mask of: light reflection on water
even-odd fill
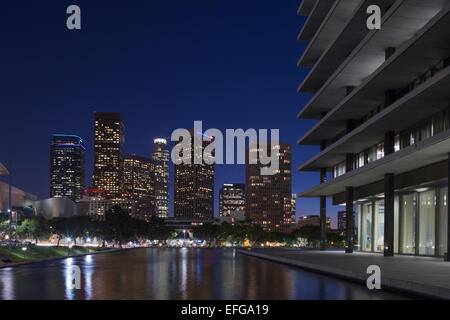
[[[232,249],[148,248],[86,256],[21,266],[21,267],[0,269],[0,289],[1,299],[238,299],[393,299],[404,297],[384,292],[370,291],[362,286],[323,276],[238,254]],[[81,270],[81,290],[69,289],[72,266],[79,266]]]

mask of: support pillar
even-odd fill
[[[323,251],[325,250],[327,246],[326,227],[326,197],[324,196],[320,196],[320,250]],[[326,169],[321,167],[320,172],[320,183],[324,183],[326,180]]]
[[[354,217],[353,202],[354,192],[353,187],[346,187],[345,193],[346,201],[346,247],[345,252],[348,253],[353,253],[354,228]]]
[[[385,131],[384,144],[384,156],[386,156],[390,154],[395,152],[395,132],[393,131],[387,131],[386,133]]]
[[[395,197],[394,192],[394,175],[391,173],[386,173],[384,176],[384,256],[394,256],[394,201]]]

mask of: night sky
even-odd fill
[[[77,134],[86,140],[86,183],[90,186],[93,169],[93,129],[94,111],[121,112],[126,128],[126,153],[150,157],[154,137],[168,137],[175,128],[193,128],[193,120],[203,120],[203,129],[250,128],[280,128],[280,141],[293,144],[293,192],[299,192],[315,185],[320,180],[317,173],[298,173],[296,168],[318,151],[317,147],[297,146],[295,141],[313,125],[313,121],[299,120],[295,117],[311,96],[298,94],[296,90],[308,70],[296,68],[296,63],[307,44],[295,40],[306,18],[295,15],[301,0],[147,0],[121,1],[85,0],[47,0],[33,1],[1,0],[0,38],[2,42],[0,65],[1,144],[0,149],[0,161],[8,166],[8,144],[13,143],[13,185],[36,195],[41,199],[49,197],[49,147],[52,133]],[[215,213],[218,214],[218,193],[222,183],[245,183],[245,165],[216,165],[215,193],[216,203]],[[66,28],[66,8],[72,4],[80,5],[82,14],[82,30],[72,32]],[[297,199],[297,215],[319,214],[319,199]],[[337,208],[329,205],[329,215],[334,219]],[[169,192],[173,195],[173,167]]]

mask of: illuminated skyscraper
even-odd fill
[[[154,140],[154,145],[152,153],[152,160],[154,161],[155,169],[155,211],[156,215],[163,218],[168,217],[169,211],[169,151],[167,148],[167,143],[166,139],[158,138]]]
[[[246,216],[250,218],[252,222],[260,225],[264,230],[269,231],[287,232],[291,231],[295,220],[292,219],[291,203],[292,199],[291,188],[291,164],[292,160],[291,145],[279,142],[270,152],[277,152],[279,159],[279,170],[273,175],[261,175],[261,168],[267,166],[261,164],[258,159],[257,164],[249,164],[249,154],[258,152],[258,148],[251,147],[247,149],[246,156]],[[270,142],[266,143],[270,146]]]
[[[85,181],[85,148],[83,144],[85,142],[80,137],[73,135],[57,134],[53,135],[50,150],[50,197],[62,197],[66,196],[75,201],[81,198],[83,192]]]
[[[231,212],[236,211],[245,211],[245,184],[223,184],[223,185],[219,192],[219,216],[230,216]]]
[[[151,216],[155,214],[155,201],[154,172],[155,166],[153,160],[133,155],[128,155],[123,158],[122,186],[123,198],[129,200],[133,203],[136,217],[145,220],[149,220]]]
[[[175,164],[174,191],[175,191],[174,200],[174,213],[175,217],[194,219],[213,219],[214,213],[214,164],[207,164],[204,157],[201,164],[194,164],[194,131],[191,129],[191,153],[181,155],[181,159],[191,159],[188,164]],[[203,141],[201,148],[203,153],[204,148],[211,143],[215,139],[212,137],[207,137],[209,141]]]
[[[117,196],[120,196],[121,180],[121,161],[123,157],[123,150],[125,138],[124,135],[124,126],[119,113],[107,113],[95,112],[95,129],[94,152],[94,164],[93,185],[95,189],[102,190]]]

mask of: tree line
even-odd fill
[[[49,239],[53,234],[57,239],[57,245],[59,246],[61,240],[70,238],[76,246],[78,238],[85,242],[90,238],[100,239],[104,247],[106,242],[112,242],[119,246],[130,241],[142,241],[148,239],[161,240],[165,240],[169,238],[173,235],[173,230],[165,226],[163,218],[153,217],[148,222],[144,220],[138,219],[130,216],[127,210],[115,206],[108,210],[103,220],[93,220],[87,216],[58,217],[47,220],[40,216],[34,217],[30,219],[26,219],[17,227],[17,236],[24,238],[34,239],[36,243],[41,239]]]
[[[92,220],[89,216],[58,217],[48,220],[40,216],[25,220],[17,227],[16,234],[19,238],[33,239],[36,243],[40,240],[48,239],[52,236],[56,238],[58,247],[61,240],[70,238],[76,246],[78,240],[85,243],[89,239],[95,238],[105,246],[106,242],[120,246],[125,243],[132,241],[142,242],[148,239],[161,241],[175,238],[178,234],[175,230],[165,225],[163,218],[153,217],[148,221],[141,220],[130,216],[127,210],[115,206],[108,210],[102,220]],[[297,245],[312,247],[318,247],[320,239],[320,226],[304,226],[289,233],[273,232],[267,232],[260,226],[247,220],[231,224],[224,221],[220,224],[212,223],[205,223],[193,229],[194,238],[207,241],[210,246],[218,245],[224,242],[229,243],[234,246],[248,245],[253,246],[258,246],[267,242],[277,242],[288,246]],[[343,247],[345,243],[343,235],[332,232],[326,232],[329,246]],[[7,232],[7,221],[3,221],[2,231]]]

